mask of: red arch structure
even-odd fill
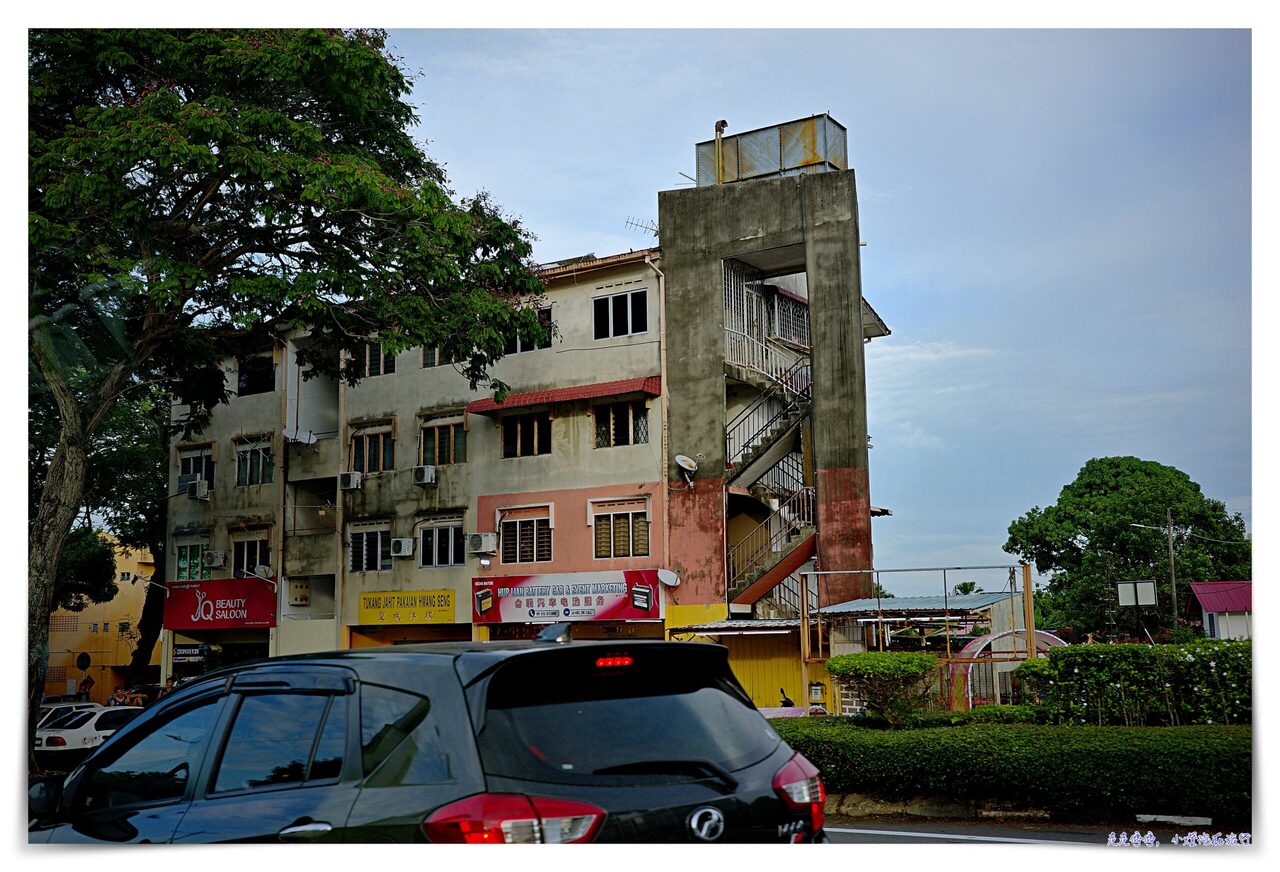
[[[971,708],[971,696],[969,683],[971,662],[951,662],[950,667],[950,681],[952,708],[955,709],[956,691],[963,687],[963,697],[966,709]],[[1011,630],[992,635],[982,636],[974,639],[962,648],[957,657],[967,661],[978,658],[995,640],[1015,635],[1025,635],[1025,630]],[[1038,657],[1052,647],[1065,646],[1066,642],[1057,636],[1042,630],[1035,630],[1036,648]]]

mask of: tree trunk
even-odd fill
[[[141,615],[138,624],[139,636],[134,649],[128,673],[128,681],[132,686],[143,683],[152,655],[153,650],[162,629],[166,591],[164,587],[167,561],[163,547],[152,547],[155,568],[148,587]]]

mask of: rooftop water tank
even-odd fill
[[[722,182],[734,182],[847,169],[847,129],[826,113],[807,118],[722,137]],[[714,185],[716,181],[715,139],[695,145],[698,186]]]

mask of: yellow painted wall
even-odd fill
[[[739,681],[747,691],[757,707],[779,707],[781,700],[780,689],[797,705],[808,704],[808,691],[802,680],[798,632],[785,634],[723,636],[721,642],[728,648],[730,665]],[[825,704],[828,711],[834,713],[833,688],[829,677],[821,664],[811,662],[808,666],[808,682],[821,682],[826,688]]]
[[[665,611],[665,627],[672,628],[728,620],[728,606],[724,603],[682,605],[668,602]],[[680,641],[715,642],[715,639],[704,636],[682,634],[677,637],[670,637]]]
[[[51,695],[76,693],[82,674],[75,664],[78,653],[88,653],[92,662],[88,673],[95,681],[89,700],[104,704],[116,685],[123,685],[136,641],[137,630],[148,586],[139,581],[134,583],[118,583],[118,592],[112,600],[101,604],[91,604],[81,611],[56,610],[50,617],[49,670],[44,692]],[[129,572],[148,579],[154,571],[153,559],[148,551],[132,552],[117,548],[115,555],[117,580],[121,572]],[[161,659],[161,645],[156,643],[150,664],[159,666]],[[128,624],[128,629],[121,633],[120,624]]]

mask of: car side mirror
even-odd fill
[[[28,819],[38,819],[47,820],[53,818],[57,811],[62,792],[62,778],[44,778],[37,781],[29,787],[28,802]]]

